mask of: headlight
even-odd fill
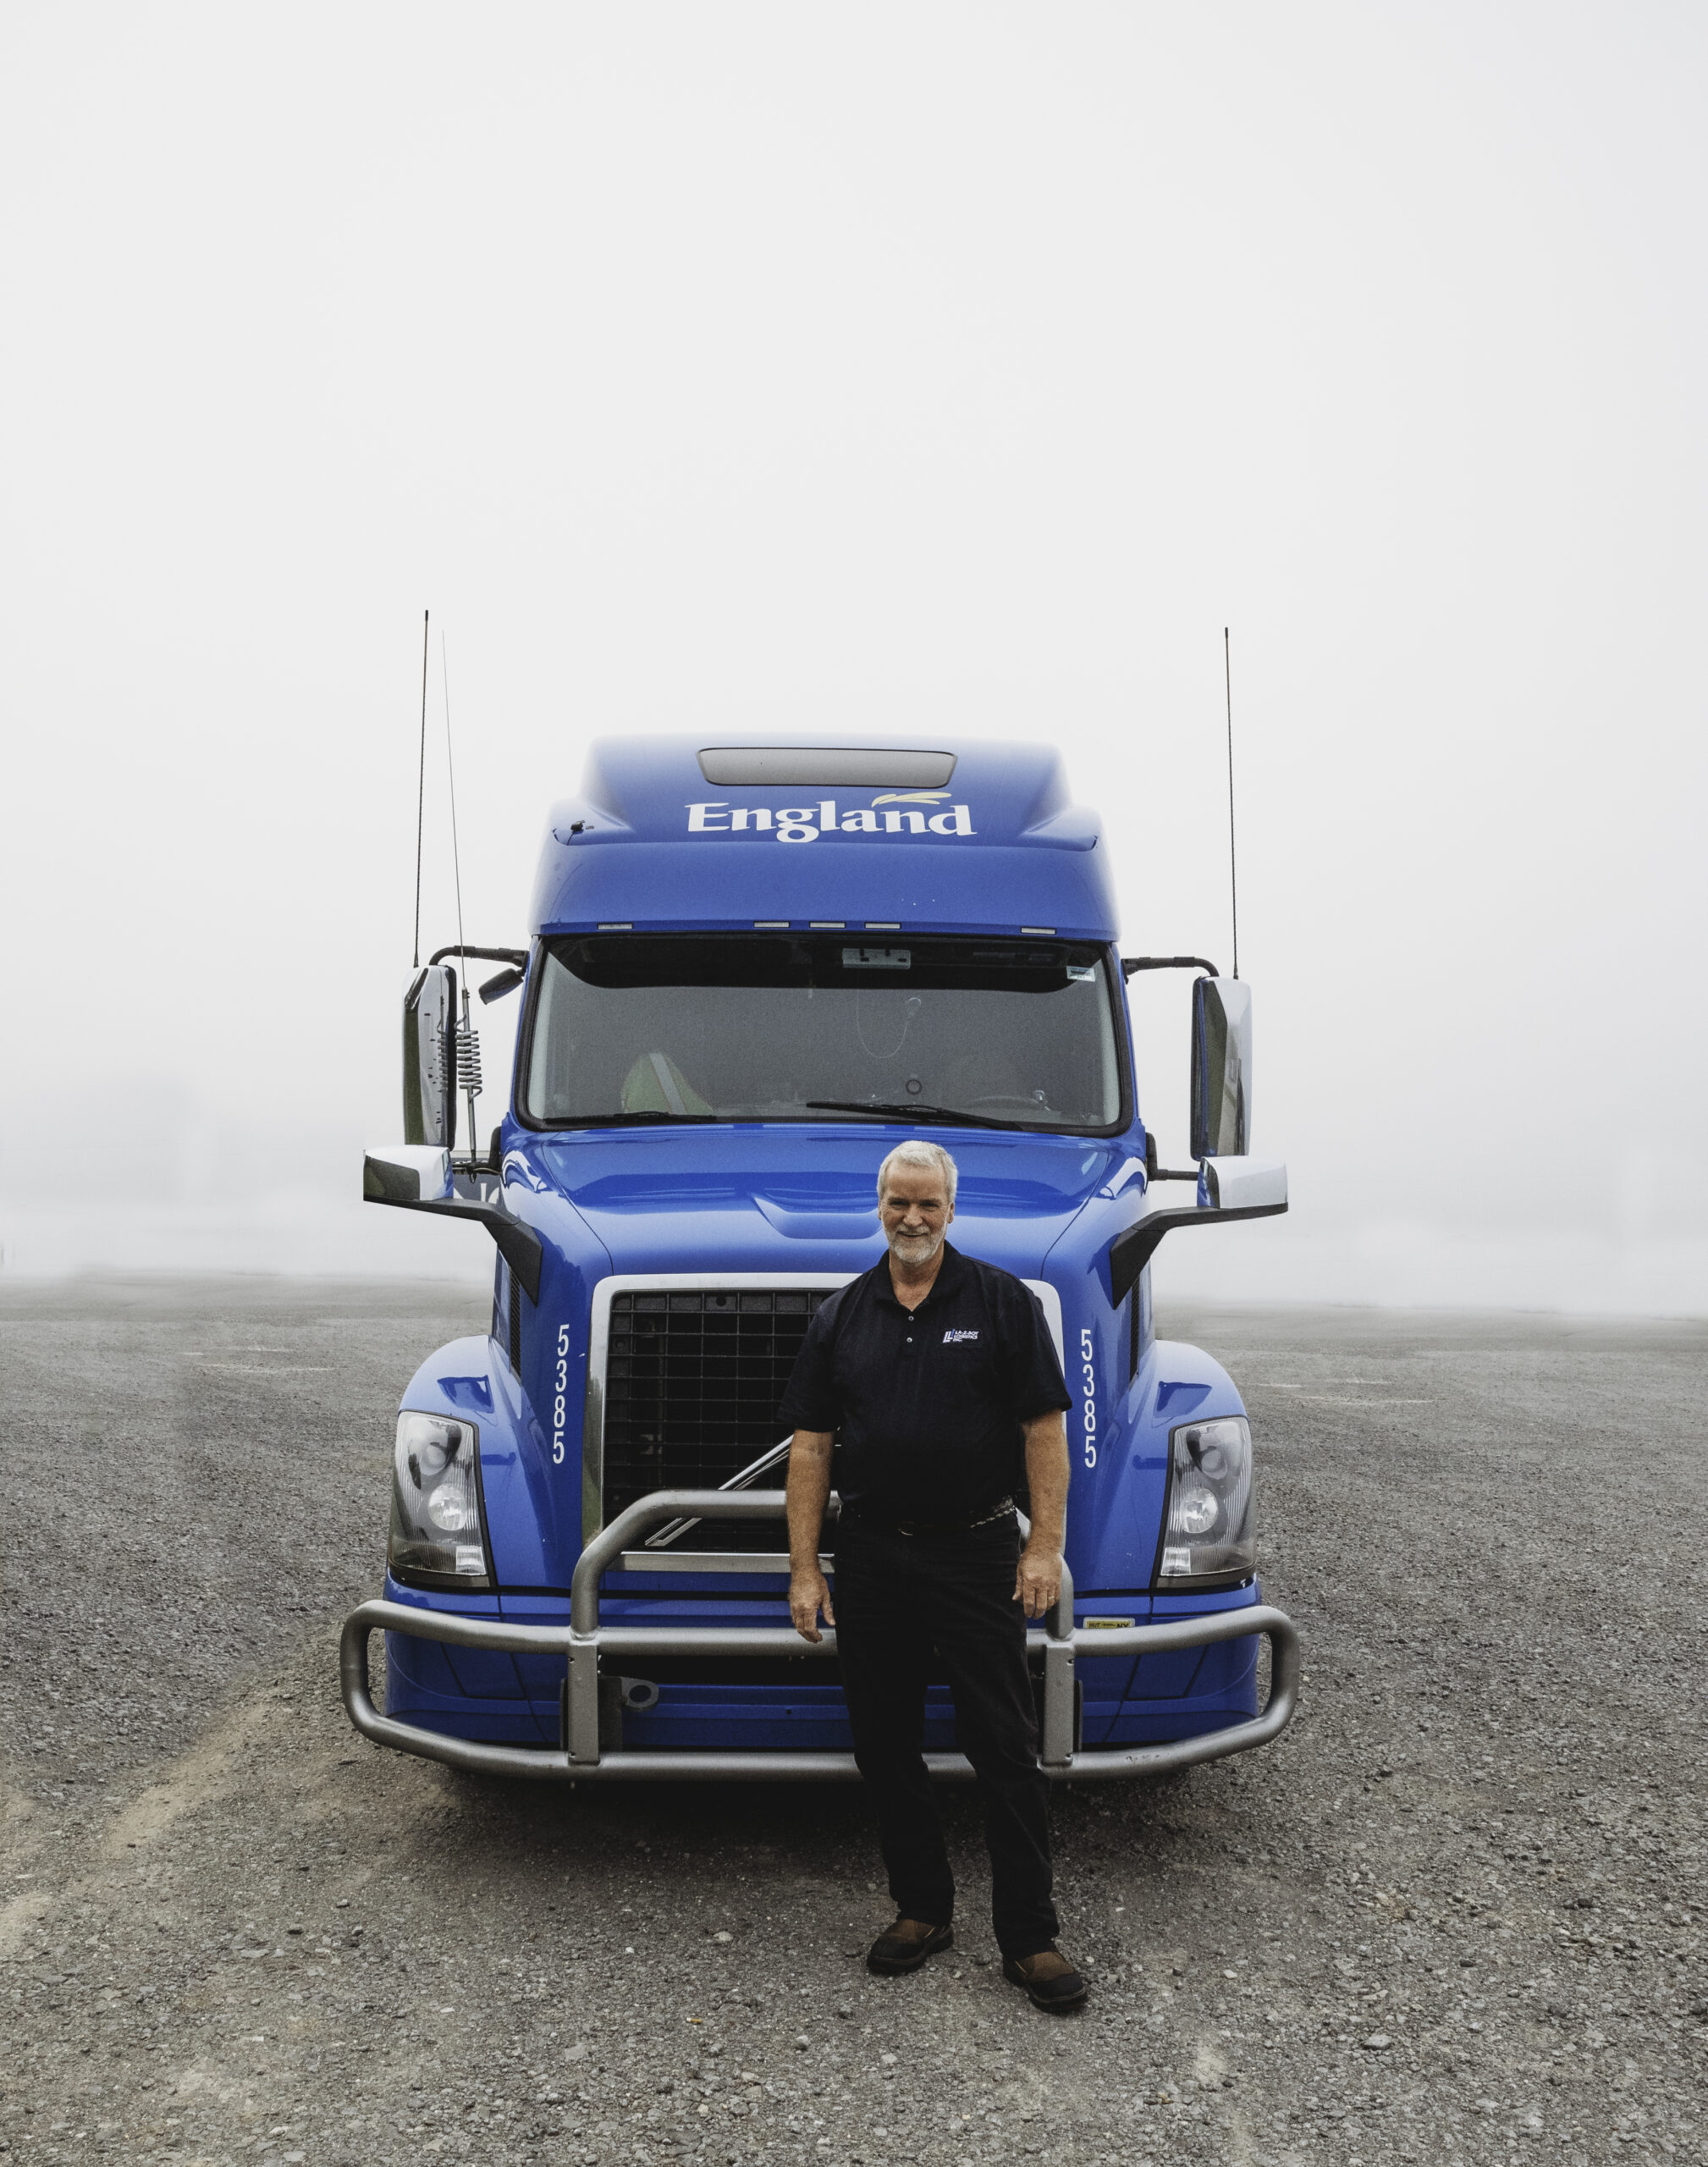
[[[407,1410],[398,1416],[388,1559],[391,1569],[406,1578],[474,1591],[490,1588],[477,1474],[478,1435],[474,1424]]]
[[[1245,1578],[1255,1571],[1255,1539],[1249,1425],[1244,1417],[1225,1417],[1186,1425],[1171,1431],[1169,1486],[1165,1525],[1157,1575],[1157,1585]]]

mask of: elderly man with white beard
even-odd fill
[[[957,1737],[976,1773],[991,1866],[994,1926],[1006,1976],[1042,2010],[1066,2012],[1086,2001],[1085,1981],[1057,1949],[1045,1779],[1039,1766],[1037,1719],[1025,1648],[1025,1620],[1044,1615],[1060,1594],[1068,1463],[1063,1413],[1071,1402],[1040,1304],[1019,1279],[949,1245],[958,1171],[941,1146],[912,1139],[884,1160],[877,1190],[888,1255],[821,1305],[802,1346],[780,1412],[793,1431],[787,1482],[791,1620],[804,1639],[818,1641],[820,1615],[835,1627],[857,1762],[873,1805],[896,1917],[871,1946],[868,1966],[880,1974],[910,1973],[952,1942],[954,1883],[922,1747],[928,1678],[946,1675],[955,1702]],[[818,1561],[834,1454],[841,1508],[835,1536],[834,1601]],[[1022,1549],[1015,1497],[1028,1493],[1032,1533]]]

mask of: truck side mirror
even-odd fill
[[[455,1194],[449,1150],[443,1147],[405,1144],[378,1147],[364,1155],[363,1200],[400,1204],[450,1200]]]
[[[1252,1077],[1251,998],[1248,986],[1239,979],[1208,976],[1196,979],[1193,990],[1191,1107],[1191,1156],[1198,1161],[1213,1156],[1248,1155],[1250,1148]]]
[[[417,971],[405,994],[403,1018],[403,1112],[405,1140],[410,1144],[454,1148],[456,1135],[455,972],[447,966],[429,964]]]

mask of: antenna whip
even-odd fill
[[[460,894],[460,866],[455,790],[455,780],[445,640],[441,633],[441,655],[445,718],[447,763],[453,846],[454,868],[459,945],[462,944],[465,939]]]
[[[462,1017],[456,1033],[457,1078],[467,1098],[469,1125],[469,1148],[471,1164],[478,1156],[475,1118],[475,1099],[482,1088],[479,1038],[471,1020],[470,993],[466,973],[461,997]],[[447,764],[449,793],[459,948],[464,942],[451,725],[445,641],[441,632],[441,655],[445,716]]]
[[[419,925],[421,904],[427,708],[429,624],[430,612],[424,611],[423,634],[423,653],[418,792],[417,853],[413,953],[413,968],[419,968]]]
[[[1238,979],[1237,860],[1236,855],[1233,758],[1231,726],[1231,659],[1229,630],[1226,626],[1224,631],[1230,841],[1230,869],[1232,929],[1233,978]]]

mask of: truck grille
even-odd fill
[[[667,1486],[717,1488],[782,1439],[777,1411],[811,1318],[834,1288],[732,1288],[618,1293],[612,1297],[604,1385],[603,1514],[606,1523],[642,1495]],[[763,1486],[777,1486],[774,1475]]]

